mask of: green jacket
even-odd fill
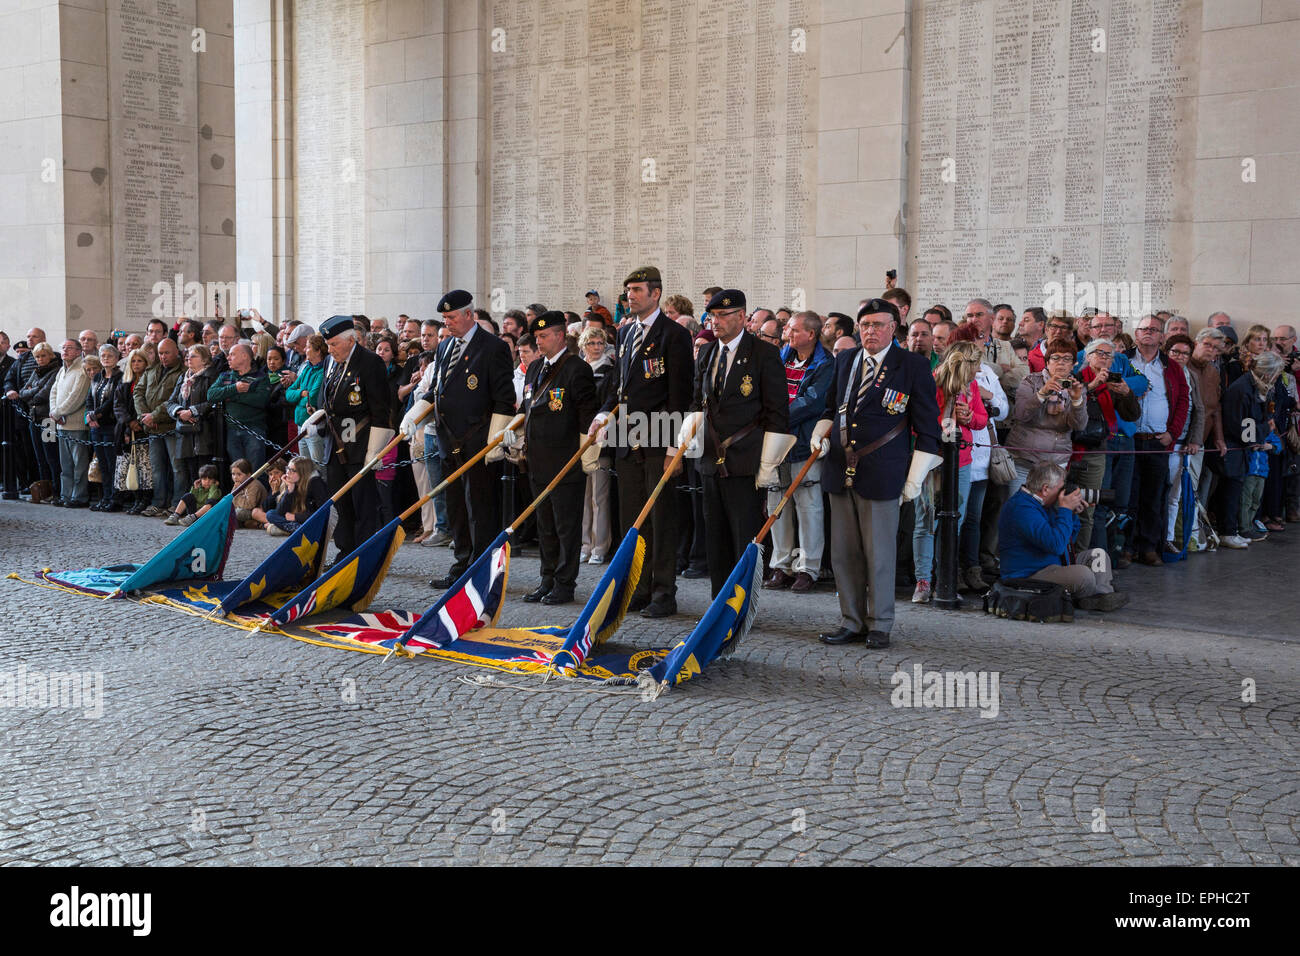
[[[167,411],[166,407],[178,379],[185,369],[183,363],[179,362],[170,369],[157,362],[142,374],[140,381],[133,390],[132,395],[138,417],[142,420],[145,414],[153,414],[153,426],[147,430],[151,433],[170,432],[174,426],[174,421]]]
[[[209,402],[223,402],[228,418],[264,434],[267,422],[266,408],[271,396],[271,387],[265,372],[254,369],[242,376],[232,370],[224,371],[209,389],[207,397]],[[251,387],[247,392],[239,392],[235,386],[241,381],[249,382]]]
[[[309,406],[313,409],[321,407],[320,396],[324,375],[324,361],[318,366],[313,366],[305,360],[298,368],[297,378],[285,389],[286,398],[294,408],[294,423],[301,426],[310,415]]]

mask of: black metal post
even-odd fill
[[[934,604],[940,608],[957,609],[962,603],[958,595],[958,537],[960,516],[958,511],[959,455],[960,428],[945,429],[945,440],[941,442],[942,459],[941,470],[941,486],[937,511],[936,534],[936,577],[934,591]]]
[[[11,399],[3,396],[0,400],[0,424],[3,447],[0,451],[3,455],[3,492],[0,496],[6,500],[15,500],[19,498],[17,487],[15,454],[17,449],[13,435],[15,425]]]

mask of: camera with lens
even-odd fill
[[[1081,492],[1082,503],[1086,506],[1096,506],[1100,504],[1112,505],[1115,501],[1115,491],[1111,489],[1081,489],[1074,483],[1065,483],[1060,494],[1067,495],[1077,490]]]

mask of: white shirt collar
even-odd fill
[[[881,351],[874,353],[869,353],[874,360],[877,366],[881,365],[887,352],[892,348],[894,343],[890,342]]]
[[[460,340],[467,346],[473,336],[480,328],[476,320],[471,325],[465,335],[461,336]]]
[[[655,322],[661,314],[661,310],[657,308],[649,317],[643,320],[639,320],[643,328],[644,332],[648,333]]]
[[[742,326],[738,333],[729,341],[723,341],[719,340],[721,346],[728,348],[730,353],[734,353],[736,351],[736,347],[741,337],[745,334],[745,330]]]

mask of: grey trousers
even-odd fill
[[[889,634],[895,618],[894,598],[898,523],[900,507],[898,499],[878,500],[865,499],[851,489],[842,493],[829,495],[831,515],[831,563],[835,576],[843,626],[859,633],[872,630]]]
[[[1045,580],[1061,585],[1077,599],[1113,592],[1112,571],[1109,554],[1101,548],[1078,552],[1073,565],[1050,566],[1032,574],[1033,578]]]

